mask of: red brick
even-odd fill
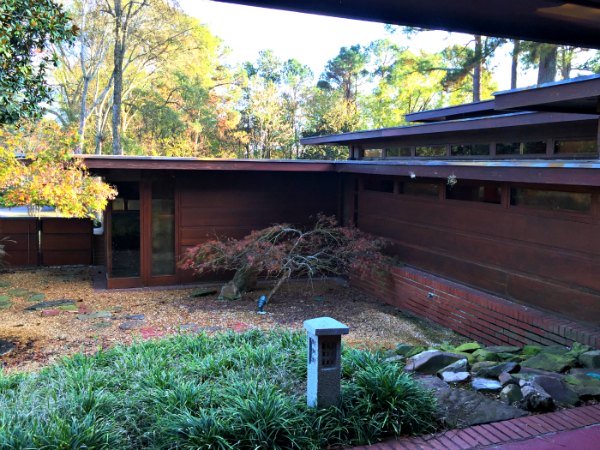
[[[472,445],[468,443],[463,439],[462,439],[460,435],[459,430],[451,430],[444,433],[444,437],[448,438],[449,439],[456,445],[461,449],[465,450],[470,448],[473,446]]]
[[[490,424],[504,434],[512,439],[520,439],[531,436],[525,433],[521,429],[517,428],[515,424],[505,424],[501,422]]]
[[[575,412],[571,410],[567,410],[562,412],[563,415],[567,417],[574,423],[582,427],[590,425],[588,418],[588,417],[584,418]]]
[[[552,418],[552,414],[543,414],[538,416],[539,420],[542,421],[547,424],[554,429],[552,430],[555,431],[563,431],[570,428],[569,427],[569,426],[557,420],[553,417]]]
[[[495,439],[495,442],[505,442],[509,440],[510,440],[507,436],[501,433],[497,430],[491,426],[486,424],[487,425],[479,425],[480,429],[479,431],[487,437],[485,438],[491,439]]]

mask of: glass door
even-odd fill
[[[150,249],[150,254],[149,275],[147,284],[165,284],[171,282],[175,282],[176,268],[175,217],[175,192],[173,183],[169,180],[161,179],[162,180],[153,181],[150,185],[151,194],[150,223],[151,224],[149,245]]]

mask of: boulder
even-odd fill
[[[523,395],[521,389],[518,385],[514,384],[507,384],[501,391],[499,395],[500,400],[508,404],[513,405],[517,404],[523,399]]]
[[[467,372],[469,371],[469,367],[467,359],[463,358],[463,359],[458,360],[451,364],[441,369],[438,373],[447,372]]]
[[[580,398],[585,399],[593,398],[598,400],[600,397],[600,378],[596,378],[594,372],[574,372],[573,372],[565,377],[565,381],[568,385]]]
[[[237,300],[241,299],[241,294],[238,288],[232,280],[224,285],[221,289],[220,295],[218,296],[219,300]]]
[[[583,367],[587,368],[600,369],[600,350],[594,350],[592,351],[588,351],[583,353],[578,356],[578,361]]]
[[[496,400],[491,399],[478,392],[453,388],[439,378],[427,376],[415,379],[421,386],[431,390],[437,401],[436,418],[450,428],[465,427],[511,419],[528,415],[523,410]]]
[[[444,382],[449,383],[461,383],[470,380],[470,372],[462,372],[444,371],[438,374],[438,375]]]
[[[461,355],[435,350],[429,350],[411,357],[407,360],[405,368],[406,371],[412,371],[424,374],[436,374],[441,369],[463,358]]]
[[[533,378],[533,382],[540,386],[551,396],[555,403],[566,406],[574,406],[579,403],[579,395],[567,385],[563,380],[547,376],[541,375]]]
[[[468,342],[470,343],[465,343],[458,346],[454,348],[454,352],[460,353],[462,352],[467,353],[471,353],[481,348],[482,348],[480,344],[476,342]]]
[[[546,412],[554,410],[554,402],[551,396],[540,386],[533,382],[527,381],[522,383],[521,390],[523,397],[520,403],[521,407],[529,411],[538,412]]]
[[[8,341],[0,339],[0,356],[10,353],[16,346],[13,342]]]
[[[543,370],[553,372],[563,372],[576,365],[576,358],[565,351],[564,353],[552,352],[548,352],[545,350],[529,358],[522,362],[522,366],[525,367]]]
[[[500,391],[503,388],[500,382],[496,380],[485,378],[481,378],[477,377],[472,379],[471,385],[474,390],[481,392],[487,392],[492,393]]]
[[[506,363],[496,364],[491,366],[487,366],[479,368],[475,373],[478,377],[489,378],[498,378],[502,372],[513,373],[520,371],[520,365],[514,362],[504,362]]]
[[[504,387],[510,384],[514,384],[518,385],[520,381],[511,374],[507,372],[502,372],[498,377],[498,379],[502,385]]]

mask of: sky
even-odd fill
[[[471,37],[462,34],[434,31],[420,34],[410,41],[399,33],[391,35],[385,30],[384,24],[329,17],[223,3],[206,0],[179,0],[180,5],[185,12],[208,26],[212,33],[220,37],[231,50],[229,57],[232,64],[248,61],[255,61],[260,50],[270,49],[282,60],[294,58],[309,66],[317,78],[329,60],[336,56],[342,46],[350,46],[356,44],[366,45],[377,39],[388,38],[402,45],[407,45],[413,50],[438,51],[453,43],[467,43]],[[510,59],[507,48],[503,48],[492,61],[495,77],[499,90],[510,89]],[[535,74],[530,71],[520,75],[519,86],[526,86],[535,83]]]

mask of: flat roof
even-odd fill
[[[586,114],[600,114],[600,75],[592,75],[543,84],[538,86],[498,92],[494,94],[495,108],[499,110],[526,110],[545,111],[568,112]],[[600,27],[597,34],[600,41]]]
[[[420,124],[371,130],[367,130],[331,135],[301,138],[302,145],[314,145],[333,144],[340,145],[367,144],[371,142],[391,141],[398,138],[431,135],[447,133],[494,129],[581,121],[598,121],[599,115],[557,113],[543,112],[519,112],[515,113],[506,113],[502,115],[487,117],[478,117]]]
[[[590,48],[600,48],[599,32],[600,28],[600,3],[596,0],[488,0],[482,1],[462,0],[301,0],[217,0],[223,2],[317,14],[400,25],[437,29],[492,36],[520,39]]]
[[[506,114],[506,111],[499,111],[495,110],[495,101],[494,103],[494,99],[476,102],[418,112],[405,115],[406,122],[435,122],[459,119],[475,117],[489,116]]]
[[[578,186],[600,186],[600,159],[582,160],[431,160],[417,159],[368,161],[364,160],[332,160],[322,161],[300,160],[205,160],[190,158],[80,155],[91,172],[102,173],[106,170],[166,170],[189,171],[256,171],[260,172],[333,173],[387,175],[423,178],[446,178],[452,174],[459,179],[545,184],[558,184]]]

